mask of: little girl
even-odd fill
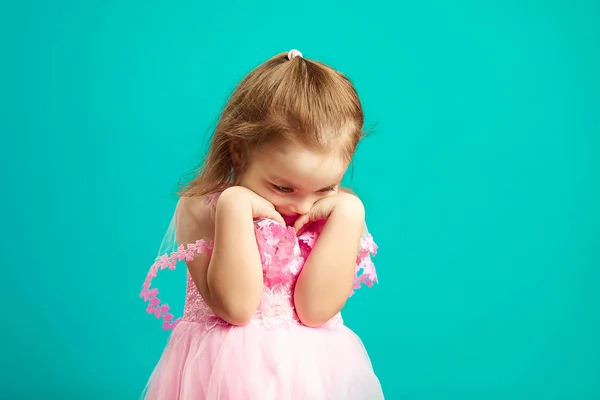
[[[141,295],[148,304],[147,312],[164,320],[162,327],[173,330],[168,344],[145,389],[145,398],[163,400],[182,399],[209,400],[383,400],[382,390],[361,340],[343,324],[340,311],[353,290],[364,284],[370,287],[377,279],[370,256],[375,254],[376,246],[366,228],[364,207],[358,197],[339,186],[362,135],[363,111],[354,87],[345,76],[322,63],[304,58],[296,49],[265,61],[240,82],[222,113],[201,172],[182,191],[168,235],[155,262],[148,273]],[[187,292],[183,317],[175,320],[150,283],[160,270],[174,269],[178,261],[187,264]]]

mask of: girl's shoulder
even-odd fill
[[[180,243],[192,243],[197,239],[212,240],[214,236],[214,220],[216,200],[219,196],[209,195],[186,197],[181,197],[177,204],[175,215],[176,231],[177,241]]]

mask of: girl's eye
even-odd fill
[[[282,193],[289,193],[293,192],[293,189],[288,187],[281,186],[275,185],[273,185],[276,190]]]
[[[336,187],[331,187],[323,189],[319,192],[326,193],[332,192],[336,190]]]

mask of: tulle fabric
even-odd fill
[[[379,382],[372,369],[370,361],[361,341],[352,331],[343,325],[330,330],[309,328],[301,325],[294,325],[287,329],[268,329],[261,325],[252,324],[242,327],[218,326],[207,332],[199,323],[183,321],[172,332],[168,345],[153,374],[145,394],[147,400],[378,400],[383,398]]]
[[[159,253],[151,267],[143,284],[140,296],[147,303],[146,312],[162,321],[163,329],[172,330],[167,346],[150,378],[143,397],[149,400],[376,400],[383,399],[381,388],[363,344],[355,334],[345,326],[340,313],[319,328],[310,328],[301,324],[296,314],[293,299],[294,285],[324,225],[324,221],[314,224],[298,237],[293,229],[269,220],[255,221],[255,232],[263,269],[263,293],[255,314],[249,324],[243,327],[233,326],[216,316],[197,290],[191,276],[187,274],[186,299],[182,318],[174,315],[153,282],[159,273],[186,267],[184,261],[190,261],[203,254],[211,255],[213,242],[188,235],[184,231],[186,216],[176,211]],[[365,226],[357,253],[355,282],[352,291],[377,282],[377,275],[371,256],[376,254],[377,246]],[[175,238],[175,229],[187,240],[180,243]]]

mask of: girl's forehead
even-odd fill
[[[318,190],[332,185],[339,184],[348,166],[342,157],[336,152],[324,152],[303,148],[299,146],[273,146],[264,149],[254,157],[255,166],[259,168],[270,177],[285,181],[286,184],[312,189],[316,186]]]

